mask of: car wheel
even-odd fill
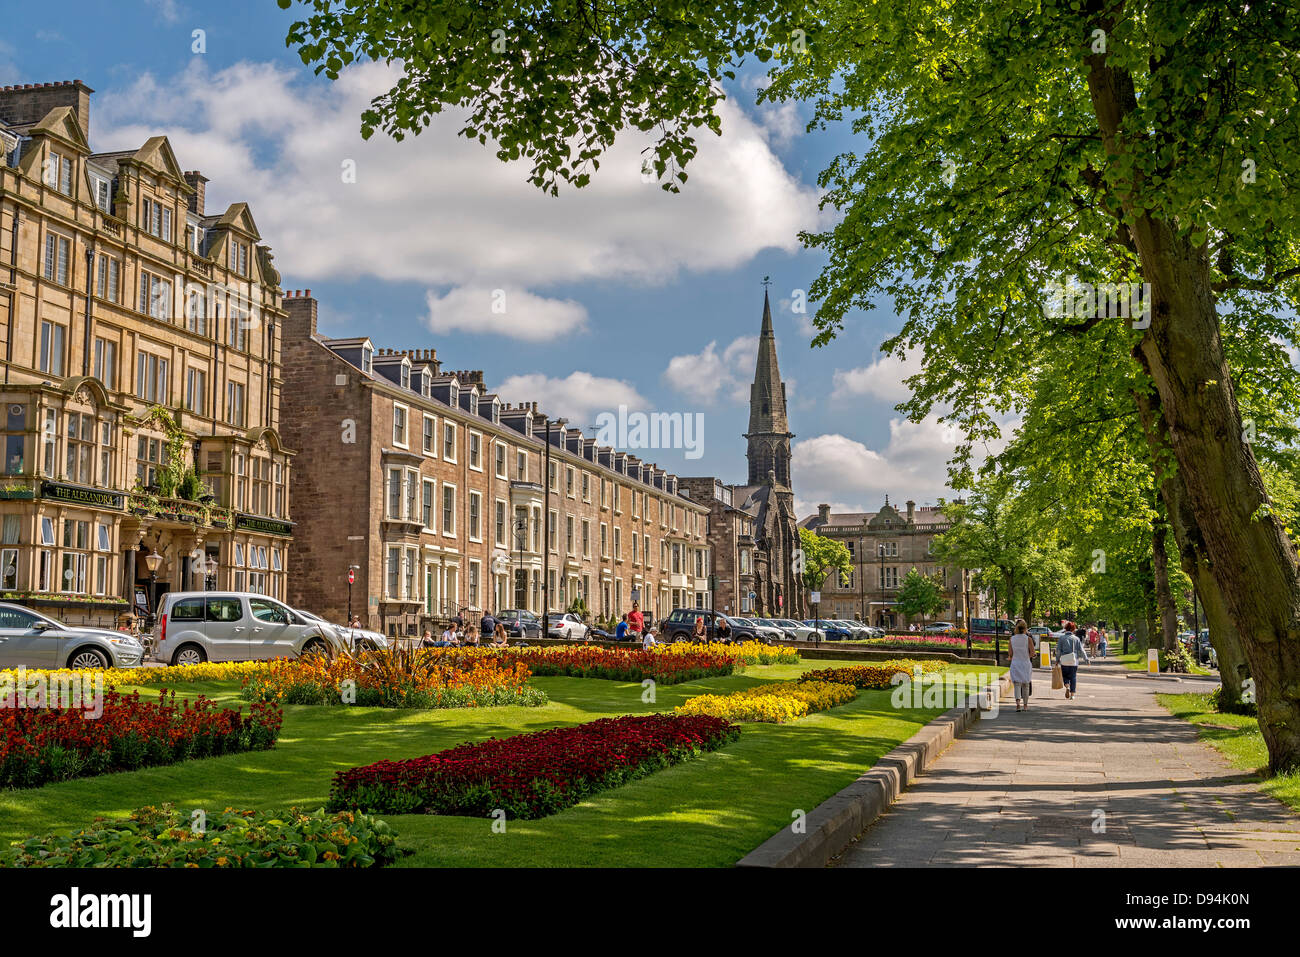
[[[185,644],[172,655],[171,666],[201,664],[207,661],[207,656],[205,652],[200,646],[193,644]]]
[[[321,638],[311,638],[303,647],[299,657],[305,657],[311,655],[320,655],[329,658],[329,647]]]
[[[97,670],[107,669],[111,666],[107,655],[102,651],[92,648],[82,648],[74,652],[69,658],[68,667],[74,669]]]

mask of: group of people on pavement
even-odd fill
[[[640,610],[639,601],[633,600],[631,611],[623,615],[615,630],[615,639],[619,641],[639,641],[645,649],[657,644],[656,637],[652,627],[647,624],[644,613]]]
[[[1096,627],[1089,629],[1084,638],[1080,638],[1076,624],[1072,621],[1066,621],[1056,643],[1053,656],[1054,667],[1059,668],[1066,699],[1075,697],[1077,690],[1077,676],[1079,665],[1091,663],[1085,646],[1085,640],[1092,648],[1095,656],[1099,647],[1105,656],[1106,640],[1104,630],[1098,636]],[[1032,688],[1033,671],[1036,659],[1041,652],[1024,619],[1017,619],[1011,641],[1010,677],[1013,684],[1017,712],[1028,709]]]
[[[436,638],[431,630],[426,627],[420,642],[421,647],[507,647],[508,637],[503,624],[495,619],[490,612],[485,611],[478,626],[466,625],[462,616],[458,615],[448,623],[440,638]]]

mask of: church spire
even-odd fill
[[[749,485],[759,485],[767,482],[769,470],[775,472],[777,485],[790,488],[790,441],[793,437],[788,424],[785,387],[780,376],[769,297],[765,288],[764,302],[756,367],[751,392],[749,428],[745,437],[748,441]]]

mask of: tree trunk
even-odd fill
[[[1187,230],[1198,224],[1189,221],[1180,227],[1152,215],[1142,203],[1141,180],[1120,196],[1126,236],[1132,241],[1149,291],[1150,324],[1139,344],[1167,423],[1170,445],[1186,490],[1189,507],[1204,539],[1209,565],[1228,614],[1237,625],[1254,682],[1262,735],[1268,747],[1271,772],[1300,768],[1300,560],[1280,521],[1273,514],[1252,450],[1244,440],[1235,391],[1223,350],[1206,246],[1193,244]],[[1087,56],[1089,90],[1107,154],[1117,156],[1146,148],[1128,122],[1138,106],[1132,77],[1122,69],[1110,67],[1105,53]]]
[[[1158,517],[1153,524],[1152,536],[1153,548],[1153,563],[1157,608],[1160,621],[1161,645],[1165,652],[1173,652],[1177,641],[1177,611],[1170,585],[1168,569],[1168,559],[1166,542],[1168,527],[1164,520]]]

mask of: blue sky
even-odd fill
[[[591,189],[544,198],[524,182],[526,167],[500,164],[489,149],[454,138],[454,118],[403,144],[359,140],[359,108],[393,76],[378,65],[362,65],[334,84],[314,77],[282,39],[299,10],[282,11],[274,1],[125,0],[65,3],[57,20],[30,3],[9,11],[0,47],[0,84],[80,78],[93,88],[90,144],[97,150],[128,148],[159,132],[170,136],[182,166],[208,175],[208,210],[247,200],[289,288],[312,288],[327,335],[371,335],[379,346],[436,348],[447,369],[478,369],[511,400],[534,399],[585,427],[616,406],[705,413],[704,458],[687,462],[680,452],[660,451],[647,456],[678,472],[746,480],[743,439],[765,276],[770,276],[782,374],[790,385],[796,498],[808,512],[821,500],[853,508],[876,508],[884,494],[925,503],[944,493],[949,438],[936,423],[906,424],[892,406],[904,396],[902,362],[881,359],[877,345],[899,324],[888,305],[853,317],[836,343],[812,350],[807,317],[790,312],[791,299],[816,277],[822,257],[799,248],[795,231],[818,225],[816,177],[832,155],[855,144],[844,130],[805,135],[797,107],[757,108],[752,82],[738,84],[724,110],[724,135],[704,142],[683,194],[674,197],[639,179],[638,143],[630,139],[607,158]],[[492,296],[503,297],[505,314],[490,313]],[[194,53],[195,31],[201,29],[204,52]]]

